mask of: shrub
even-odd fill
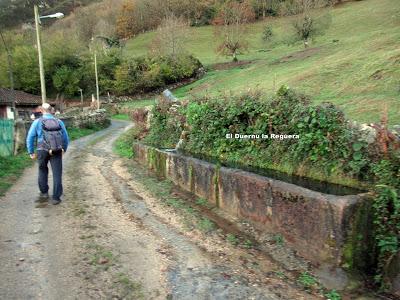
[[[202,66],[199,60],[198,60],[192,56],[184,56],[176,58],[171,56],[158,56],[156,57],[141,57],[128,60],[119,65],[115,72],[115,92],[118,94],[131,94],[143,92],[149,92],[167,85],[173,83],[196,76],[197,72]]]
[[[263,31],[262,36],[263,41],[268,42],[272,41],[273,33],[271,25],[266,25],[268,26],[265,26]]]
[[[183,130],[184,124],[185,122],[184,117],[176,107],[173,102],[162,99],[160,99],[157,104],[153,108],[151,114],[150,129],[148,134],[145,138],[145,142],[153,146],[160,148],[174,148],[178,142]]]
[[[296,175],[306,176],[335,183],[359,185],[361,180],[376,181],[379,174],[373,171],[374,166],[382,157],[382,153],[370,150],[377,147],[368,144],[360,138],[361,134],[359,129],[352,128],[341,110],[331,104],[311,105],[308,98],[295,92],[284,85],[278,91],[276,95],[270,99],[257,92],[253,92],[229,97],[197,98],[179,109],[179,113],[170,111],[171,103],[160,103],[154,108],[150,131],[147,141],[155,146],[171,147],[176,144],[183,129],[187,127],[187,136],[183,146],[185,151],[194,155],[217,159],[223,162],[240,164],[260,168],[270,168]],[[300,139],[290,139],[276,140],[272,138],[243,140],[232,138],[226,138],[226,134],[278,134],[299,135]]]

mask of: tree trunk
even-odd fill
[[[233,62],[238,62],[238,60],[237,55],[235,50],[233,53]]]

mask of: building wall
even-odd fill
[[[14,119],[14,114],[11,107],[9,106],[7,106],[7,119]]]
[[[0,119],[6,119],[7,117],[7,106],[5,105],[0,105]]]

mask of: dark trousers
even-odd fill
[[[62,181],[62,152],[56,154],[50,155],[48,151],[42,150],[38,150],[37,153],[39,168],[39,173],[38,180],[39,188],[41,193],[48,193],[49,188],[48,183],[48,162],[50,161],[53,177],[53,199],[60,199],[63,192]]]

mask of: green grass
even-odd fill
[[[155,99],[140,99],[142,100],[138,100],[126,102],[121,104],[121,107],[133,109],[140,108],[148,106],[151,106],[155,104]]]
[[[208,94],[215,95],[229,91],[239,92],[250,88],[264,90],[270,94],[282,84],[286,84],[310,95],[315,103],[319,103],[328,101],[338,105],[345,111],[349,118],[362,122],[376,122],[380,119],[384,105],[388,105],[389,121],[391,125],[400,123],[400,48],[398,44],[400,37],[400,2],[396,0],[367,0],[350,2],[331,9],[332,24],[324,36],[319,37],[311,44],[307,53],[301,53],[304,49],[301,43],[289,45],[285,42],[290,34],[292,17],[278,18],[271,18],[252,24],[248,34],[249,50],[238,59],[254,61],[251,64],[226,70],[212,70],[202,79],[192,84],[173,91],[175,95],[181,98],[191,94]],[[228,58],[215,55],[216,44],[212,26],[197,28],[192,28],[186,46],[187,51],[193,54],[209,67],[216,63],[227,62]],[[141,55],[146,53],[147,47],[154,36],[154,31],[129,40],[125,49],[125,55]],[[271,24],[276,36],[273,44],[265,44],[261,38],[263,27],[267,24]],[[293,57],[282,61],[282,57],[293,55]],[[336,44],[332,40],[339,40]]]
[[[70,140],[75,140],[82,137],[92,134],[98,131],[104,129],[101,127],[95,127],[91,128],[68,128],[68,133]]]
[[[137,129],[135,127],[130,129],[121,135],[115,142],[113,146],[113,149],[116,154],[122,157],[128,158],[132,158],[134,155],[133,148],[133,144],[134,136],[136,133]]]
[[[302,272],[304,273],[301,273],[297,280],[298,283],[306,289],[310,289],[312,287],[317,285],[318,283],[315,277],[311,275],[311,274],[307,272]]]
[[[112,120],[113,119],[119,120],[130,121],[130,117],[126,114],[116,114],[112,116]]]
[[[15,156],[4,157],[0,157],[0,196],[3,196],[7,190],[11,187],[20,176],[25,168],[32,165],[32,161],[27,153],[22,153]]]

